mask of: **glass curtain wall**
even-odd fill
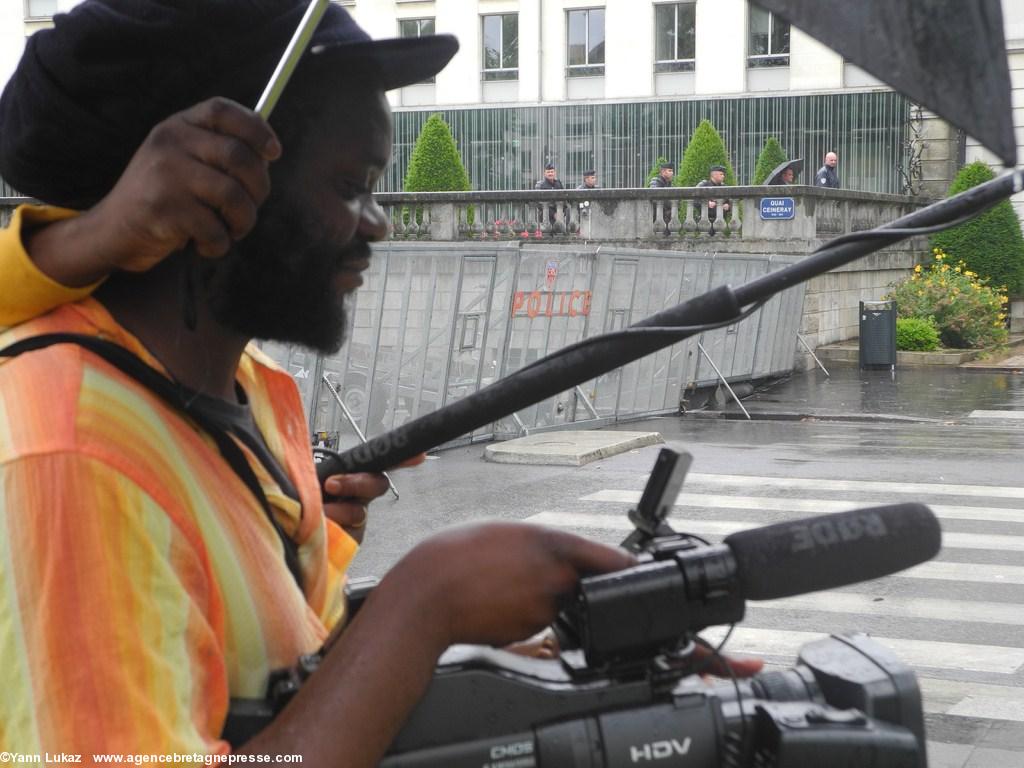
[[[378,187],[378,191],[400,191],[415,141],[428,116],[439,111],[450,126],[475,190],[531,189],[542,175],[545,162],[555,163],[560,179],[570,188],[578,184],[584,169],[596,169],[601,188],[642,187],[644,178],[660,154],[678,164],[693,131],[703,118],[711,121],[723,137],[740,184],[750,183],[758,155],[768,137],[776,136],[790,158],[803,158],[806,166],[799,183],[809,183],[827,151],[837,151],[843,188],[870,192],[899,193],[902,187],[897,169],[902,165],[910,102],[892,91],[867,93],[610,104],[570,104],[505,108],[441,109],[396,112],[394,158]]]

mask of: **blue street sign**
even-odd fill
[[[793,198],[787,197],[782,197],[778,198],[760,198],[760,216],[762,220],[789,220],[795,218],[795,203]]]

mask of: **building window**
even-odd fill
[[[748,67],[788,66],[790,49],[790,24],[779,18],[773,13],[750,5],[749,15]]]
[[[482,16],[483,47],[482,52],[482,73],[484,81],[497,80],[518,80],[518,14],[512,14],[488,15]]]
[[[435,20],[432,18],[419,18],[417,19],[403,19],[399,20],[399,37],[406,38],[429,36],[435,34]],[[435,78],[433,77],[420,82],[429,84],[435,82]]]
[[[605,58],[605,12],[603,8],[595,9],[571,10],[567,12],[567,77],[603,75]]]
[[[25,17],[30,19],[43,18],[51,18],[57,11],[57,0],[25,0]]]
[[[659,4],[655,6],[655,72],[693,71],[695,55],[695,0],[688,2]]]

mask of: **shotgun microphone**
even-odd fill
[[[716,545],[696,545],[688,536],[658,536],[648,543],[644,562],[622,571],[583,578],[576,596],[555,625],[566,644],[581,648],[591,663],[646,657],[671,648],[682,639],[710,626],[737,623],[744,617],[746,600],[768,600],[839,587],[892,574],[932,558],[941,548],[941,528],[931,509],[915,502],[805,518],[738,532]]]
[[[927,506],[916,503],[904,503],[819,516],[737,532],[725,538],[724,545],[730,549],[736,561],[740,591],[747,600],[768,600],[842,586],[887,575],[923,562],[935,556],[941,548],[941,530],[938,520]]]

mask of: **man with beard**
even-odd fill
[[[454,40],[443,37],[371,42],[340,7],[331,5],[276,112],[272,129],[248,111],[305,8],[302,2],[87,0],[33,38],[0,103],[0,173],[25,193],[84,213],[47,227],[26,226],[17,236],[42,269],[82,258],[84,292],[111,267],[119,268],[93,294],[0,334],[0,485],[0,652],[8,665],[0,708],[0,748],[13,753],[210,753],[299,754],[307,765],[374,766],[429,681],[437,656],[452,642],[504,644],[527,636],[553,620],[557,604],[583,573],[613,571],[632,562],[627,554],[567,534],[518,524],[477,525],[444,533],[419,544],[392,569],[326,653],[319,669],[268,728],[243,745],[223,739],[231,699],[264,697],[270,673],[319,648],[344,619],[343,577],[356,543],[324,515],[302,408],[293,380],[248,343],[259,335],[331,350],[340,345],[345,295],[361,284],[371,242],[386,236],[386,220],[370,194],[390,156],[390,114],[383,91],[434,75],[455,51]]]

